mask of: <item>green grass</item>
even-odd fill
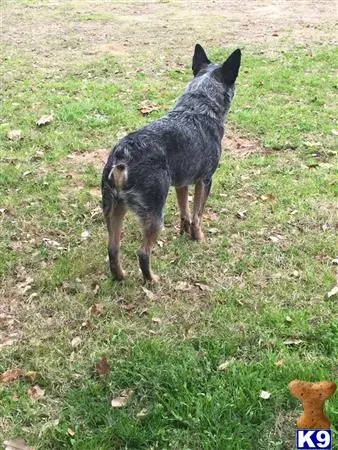
[[[105,246],[106,234],[101,215],[94,214],[100,204],[95,192],[100,182],[99,166],[66,157],[75,152],[86,155],[98,148],[109,147],[117,137],[165,114],[190,78],[190,71],[173,71],[150,77],[142,72],[126,75],[122,64],[108,57],[87,65],[76,65],[66,73],[43,74],[18,56],[7,57],[4,72],[4,99],[0,129],[1,139],[0,203],[2,210],[0,271],[5,300],[14,302],[15,329],[23,334],[23,340],[1,350],[0,372],[13,367],[40,372],[37,382],[45,391],[45,397],[35,402],[26,397],[30,383],[20,380],[0,387],[1,438],[22,437],[37,449],[280,449],[293,448],[296,418],[302,409],[288,391],[287,384],[296,377],[307,380],[338,379],[338,343],[337,298],[325,298],[335,284],[335,268],[331,262],[335,257],[335,151],[336,107],[338,54],[335,48],[323,46],[315,49],[297,48],[272,58],[245,52],[236,98],[228,121],[243,136],[258,138],[271,151],[242,158],[224,152],[221,167],[217,171],[204,225],[207,240],[199,245],[177,235],[178,216],[173,193],[169,196],[161,241],[165,243],[154,251],[154,269],[163,276],[161,285],[153,289],[156,299],[150,301],[142,290],[136,259],[141,230],[131,216],[126,222],[122,257],[129,276],[121,285],[109,280]],[[125,408],[112,409],[109,401],[124,389],[134,389],[134,394]],[[31,290],[21,297],[16,288],[21,268],[34,279]],[[105,354],[112,369],[102,380],[93,376],[93,366]],[[332,397],[326,409],[334,423],[334,436],[337,448],[338,396]],[[145,98],[161,108],[147,117],[142,117],[137,108]],[[53,114],[53,124],[38,129],[34,123],[42,114]],[[90,317],[86,311],[94,302],[103,304],[103,315]],[[21,129],[22,140],[11,143],[5,136],[10,129]],[[175,289],[182,280],[193,287],[188,293]],[[215,49],[213,56],[219,62],[229,53]],[[233,359],[226,371],[216,370],[220,362]],[[247,210],[247,220],[236,219],[236,211]],[[261,389],[272,393],[269,400],[259,398]],[[71,340],[79,335],[81,345],[73,350]],[[194,283],[208,284],[209,290],[201,292]],[[90,232],[89,240],[81,241],[83,229]],[[274,201],[261,200],[270,193],[276,197]],[[59,242],[59,248],[49,244],[45,238]],[[145,407],[148,413],[143,418],[136,415]],[[290,340],[302,340],[298,345],[285,345]],[[72,438],[67,431],[69,427],[76,432]],[[282,236],[274,243],[269,237]]]

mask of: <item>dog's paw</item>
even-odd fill
[[[204,239],[204,235],[201,229],[202,228],[193,227],[192,225],[191,230],[191,236],[192,240],[201,241],[205,240]]]

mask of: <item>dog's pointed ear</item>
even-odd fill
[[[197,74],[204,65],[210,64],[210,61],[207,56],[204,50],[200,44],[196,44],[192,62],[192,70],[195,77]]]
[[[238,75],[241,62],[241,51],[242,50],[238,49],[233,52],[223,64],[221,68],[222,81],[226,84],[229,85],[233,84],[235,82]]]

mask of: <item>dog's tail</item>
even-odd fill
[[[108,175],[108,179],[110,179],[113,183],[115,187],[118,191],[122,189],[125,185],[127,181],[128,172],[126,164],[121,162],[114,165],[112,167]]]

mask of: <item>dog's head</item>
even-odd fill
[[[196,44],[192,63],[192,67],[194,78],[189,86],[189,91],[203,91],[207,93],[212,92],[217,97],[222,95],[226,104],[230,103],[233,97],[235,88],[235,82],[238,75],[241,62],[241,50],[238,49],[233,52],[223,64],[215,64],[210,61],[201,45]]]

